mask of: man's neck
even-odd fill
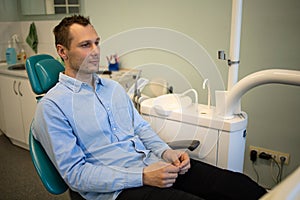
[[[88,84],[94,88],[94,79],[93,74],[85,73],[80,73],[80,71],[74,72],[76,71],[66,71],[65,74],[80,81]]]

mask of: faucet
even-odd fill
[[[210,88],[209,81],[210,80],[206,79],[203,81],[203,85],[202,86],[204,90],[207,85],[208,93],[208,101],[207,99],[208,105],[208,109],[210,109],[211,103],[211,93]]]

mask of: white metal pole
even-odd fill
[[[228,82],[228,86],[227,90],[229,91],[234,85],[238,80],[238,69],[239,65],[240,49],[241,26],[242,20],[242,0],[232,0],[232,8],[231,29],[230,42],[229,63]]]

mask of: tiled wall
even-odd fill
[[[27,21],[25,22],[0,22],[0,59],[1,61],[5,60],[5,51],[7,47],[8,41],[11,37],[14,34],[18,34],[18,35],[20,39],[20,43],[26,52],[27,56],[30,56],[35,54],[34,52],[29,46],[26,42],[26,38],[29,33],[29,28],[32,21]],[[54,26],[58,24],[58,21],[35,21],[38,37],[38,54],[44,53],[49,54],[57,58],[57,54],[55,48],[54,41],[54,37],[52,31],[54,27]]]
[[[5,51],[8,45],[8,41],[12,34],[16,33],[20,33],[21,31],[21,27],[19,22],[1,22],[0,25],[0,60],[1,61],[5,60]]]

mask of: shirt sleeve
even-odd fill
[[[140,138],[147,149],[152,151],[157,157],[162,158],[162,155],[165,150],[170,149],[170,148],[159,136],[151,127],[149,123],[145,120],[142,117],[137,111],[133,105],[132,100],[131,102],[129,98],[129,102],[133,111],[133,118],[134,130],[135,132],[139,137]]]
[[[75,135],[74,135],[68,119],[55,103],[50,100],[42,99],[38,104],[37,110],[33,124],[32,132],[36,139],[40,141],[43,147],[65,181],[71,189],[77,191],[106,193],[134,187],[142,186],[142,177],[143,167],[134,167],[128,168],[108,166],[98,165],[86,161],[86,155],[79,145]]]

